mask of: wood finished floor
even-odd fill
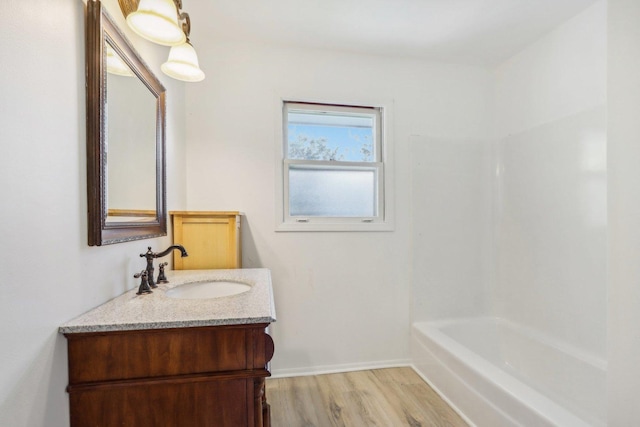
[[[266,381],[266,391],[268,400],[271,406],[272,427],[371,427],[375,426],[392,427],[467,427],[467,424],[409,367],[361,371],[337,374],[271,379]]]

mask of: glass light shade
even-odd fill
[[[186,41],[186,37],[182,28],[178,21],[178,13],[177,8],[173,0],[140,0],[138,9],[127,16],[126,20],[129,26],[135,33],[148,40],[158,44],[169,46],[180,45]]]
[[[170,50],[168,61],[161,65],[161,70],[167,75],[175,79],[190,82],[197,82],[203,80],[205,76],[204,72],[199,67],[198,59],[195,50],[190,43],[187,42],[178,46],[173,46]]]
[[[107,64],[107,72],[117,75],[124,76],[133,76],[133,73],[126,63],[123,60],[113,49],[107,42],[106,45],[106,52],[107,56],[106,60]]]

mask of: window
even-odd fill
[[[383,150],[383,109],[378,107],[362,107],[293,102],[285,101],[283,107],[283,210],[281,230],[370,230],[385,225],[385,172]]]

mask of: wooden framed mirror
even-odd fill
[[[90,246],[103,245],[162,236],[167,234],[165,135],[166,109],[165,88],[141,58],[102,6],[100,0],[88,0],[86,14],[87,161],[88,227],[88,242]]]

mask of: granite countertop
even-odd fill
[[[276,321],[270,270],[266,269],[235,269],[231,270],[194,270],[166,271],[169,284],[159,284],[152,294],[136,295],[137,287],[99,306],[60,326],[59,331],[64,334],[132,330],[194,327],[262,323],[270,323]],[[179,299],[166,297],[165,292],[182,284],[220,280],[242,282],[251,285],[251,289],[243,293],[225,297],[205,299]]]

